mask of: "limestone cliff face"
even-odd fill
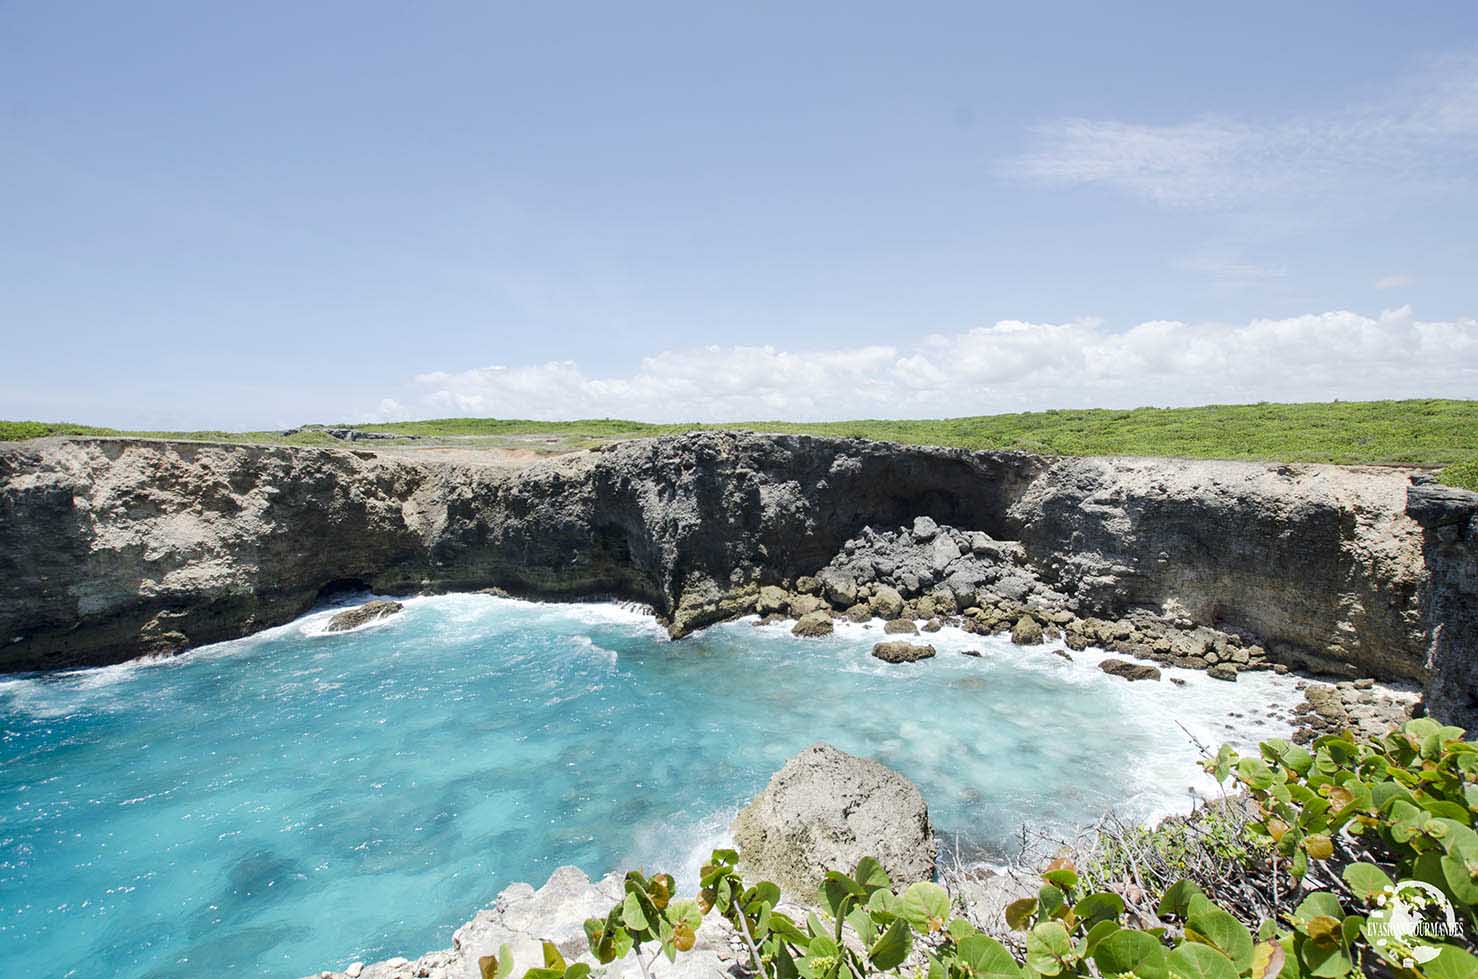
[[[102,664],[229,638],[288,620],[313,605],[324,589],[351,584],[391,593],[501,586],[537,595],[609,594],[649,602],[682,632],[722,617],[735,607],[721,598],[761,573],[792,574],[824,564],[848,535],[869,521],[898,522],[918,511],[999,523],[1010,500],[1042,464],[1019,454],[984,455],[796,438],[715,434],[627,443],[605,452],[558,458],[514,472],[478,465],[421,464],[368,452],[109,439],[50,440],[0,445],[0,671]]]
[[[1418,600],[1423,575],[1420,529],[1404,515],[1407,475],[1386,469],[1155,459],[1064,459],[1045,470],[1011,508],[1028,552],[1060,590],[1077,595],[1081,611],[1113,615],[1127,607],[1180,608],[1193,622],[1257,635],[1278,661],[1341,672],[1344,665],[1364,675],[1422,680],[1424,627]]]
[[[1411,486],[1407,511],[1423,527],[1425,560],[1429,571],[1423,600],[1429,636],[1427,666],[1430,676],[1426,696],[1429,711],[1435,716],[1473,731],[1478,729],[1478,494],[1425,482]]]
[[[424,463],[370,452],[99,439],[49,440],[0,446],[0,671],[97,664],[229,638],[288,620],[313,605],[324,589],[353,582],[388,594],[501,586],[529,595],[603,594],[647,601],[681,633],[751,607],[758,584],[816,572],[864,527],[897,527],[920,515],[1022,544],[1034,571],[1088,614],[1113,615],[1143,605],[1200,623],[1250,631],[1288,660],[1313,659],[1384,677],[1422,678],[1427,671],[1422,530],[1404,511],[1406,474],[1397,471],[1162,460],[1063,459],[794,436],[705,433],[624,443],[511,471],[483,465]]]

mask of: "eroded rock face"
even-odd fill
[[[345,585],[398,594],[503,587],[525,596],[606,595],[649,603],[677,635],[778,600],[763,588],[791,580],[852,619],[872,612],[920,619],[961,614],[979,602],[1003,602],[971,620],[991,632],[1004,617],[1067,610],[1079,619],[1110,621],[1143,610],[1245,636],[1252,658],[1388,679],[1425,680],[1429,657],[1440,676],[1434,710],[1472,710],[1478,687],[1472,664],[1472,527],[1445,505],[1405,510],[1405,473],[1390,470],[1129,459],[1061,459],[808,437],[709,432],[626,443],[537,463],[516,471],[472,464],[425,463],[372,452],[111,439],[55,439],[0,445],[0,671],[94,665],[231,638],[286,621],[314,606],[324,589]],[[1190,663],[1240,652],[1177,647],[1150,652]],[[1135,656],[1152,640],[1110,639]],[[1424,592],[1423,546],[1435,583]],[[1080,630],[1068,640],[1105,642]]]
[[[1057,589],[1075,596],[1080,614],[1114,617],[1128,607],[1162,608],[1173,602],[1190,622],[1258,636],[1278,661],[1341,673],[1422,680],[1424,632],[1419,596],[1423,573],[1418,526],[1405,517],[1405,475],[1369,469],[1306,465],[1261,465],[1231,462],[1134,459],[1073,459],[1052,463],[1010,507],[1032,566]]]
[[[1478,729],[1478,494],[1436,484],[1427,479],[1410,486],[1407,511],[1422,527],[1424,556],[1429,575],[1425,584],[1424,603],[1429,638],[1426,663],[1430,676],[1426,691],[1427,710],[1435,717],[1473,732]]]
[[[374,600],[362,605],[334,614],[325,627],[325,632],[335,632],[346,631],[379,619],[399,613],[403,610],[403,605],[399,602],[384,600]]]
[[[0,671],[95,665],[237,637],[287,621],[313,607],[323,589],[345,585],[394,594],[503,587],[526,596],[612,596],[649,603],[677,635],[754,609],[763,583],[814,573],[868,522],[896,523],[924,512],[998,527],[1011,500],[1044,464],[1020,453],[981,454],[856,441],[729,433],[698,434],[638,441],[539,462],[517,471],[473,464],[426,463],[372,452],[120,439],[52,439],[0,444]]]
[[[771,880],[793,895],[814,895],[827,870],[850,872],[863,856],[872,855],[880,861],[896,885],[934,877],[936,848],[925,802],[917,787],[901,775],[875,761],[852,756],[824,743],[813,745],[789,760],[767,785],[737,816],[731,828],[750,878]]]

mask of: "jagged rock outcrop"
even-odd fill
[[[764,586],[790,585],[789,614],[822,611],[821,602],[850,618],[958,615],[972,587],[1005,604],[983,616],[1062,611],[1065,620],[1039,618],[1045,630],[1117,620],[1142,610],[1191,630],[1201,625],[1246,638],[1242,645],[1158,650],[1172,661],[1245,656],[1383,678],[1426,679],[1430,634],[1449,704],[1473,697],[1472,656],[1437,654],[1471,648],[1474,627],[1463,603],[1472,525],[1433,516],[1430,528],[1406,515],[1406,473],[1397,470],[1136,459],[1058,459],[814,437],[709,432],[626,443],[512,468],[426,461],[358,449],[314,449],[95,438],[55,439],[0,445],[0,671],[100,664],[235,637],[291,619],[340,587],[363,587],[386,595],[501,586],[524,595],[609,595],[649,603],[677,635],[776,601]],[[898,548],[909,545],[893,570],[866,583],[848,572],[884,538]],[[1110,642],[1160,644],[1160,639],[1132,630]]]
[[[735,819],[731,828],[750,877],[774,881],[784,891],[798,896],[815,894],[827,870],[849,873],[863,856],[873,856],[882,864],[895,884],[932,879],[935,869],[936,846],[923,796],[909,780],[874,760],[856,757],[820,742],[792,757]]]
[[[517,471],[469,464],[423,463],[372,452],[117,439],[51,439],[0,445],[0,671],[101,664],[235,637],[288,620],[313,606],[324,590],[350,585],[388,594],[501,586],[525,595],[614,595],[651,604],[678,635],[752,609],[763,577],[794,577],[825,565],[843,541],[869,523],[895,523],[925,512],[998,526],[1010,501],[1044,464],[1028,455],[900,447],[882,443],[726,432],[620,443],[612,449],[544,460]]]
[[[350,630],[373,621],[397,614],[403,610],[402,603],[386,600],[373,600],[362,605],[347,609],[332,616],[324,628],[326,632],[337,632]]]
[[[1407,511],[1422,528],[1424,557],[1428,571],[1423,602],[1429,638],[1426,663],[1430,678],[1426,693],[1426,709],[1434,716],[1472,731],[1478,730],[1478,494],[1422,480],[1415,480],[1409,491]]]

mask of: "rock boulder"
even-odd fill
[[[1120,677],[1130,681],[1147,680],[1161,680],[1161,670],[1151,666],[1110,658],[1100,662],[1099,669],[1110,675]]]
[[[869,607],[876,616],[885,619],[895,619],[902,613],[904,604],[903,598],[898,591],[890,586],[884,585],[876,589],[869,601]]]
[[[334,615],[325,627],[325,632],[335,632],[346,631],[379,619],[402,612],[403,606],[400,602],[384,600],[374,600],[357,607],[345,610]]]
[[[1041,625],[1029,616],[1022,616],[1015,624],[1011,631],[1011,641],[1018,645],[1037,645],[1043,643],[1043,631]]]
[[[871,651],[874,657],[889,663],[909,663],[933,657],[937,654],[933,645],[916,644],[901,640],[878,642]]]
[[[802,616],[795,624],[791,630],[794,635],[802,637],[818,637],[832,634],[834,630],[833,624],[829,613],[822,611],[814,611]]]
[[[750,879],[770,879],[795,899],[813,899],[826,870],[851,871],[862,857],[871,855],[880,861],[896,885],[934,877],[936,847],[926,805],[920,792],[909,780],[874,760],[855,757],[821,742],[792,757],[734,820],[732,830]]]

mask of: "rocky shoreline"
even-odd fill
[[[1032,646],[1059,639],[1069,651],[1097,647],[1127,658],[1099,664],[1127,682],[1159,682],[1158,664],[1197,669],[1228,683],[1255,669],[1326,674],[1336,683],[1308,685],[1296,713],[1299,741],[1342,727],[1374,732],[1418,709],[1416,695],[1376,687],[1390,681],[1424,687],[1426,708],[1446,722],[1478,727],[1478,495],[1432,486],[1401,470],[1135,459],[1057,459],[834,439],[715,432],[629,442],[516,470],[408,461],[374,453],[111,439],[51,439],[0,447],[0,672],[98,665],[234,638],[288,621],[345,589],[401,595],[498,589],[526,597],[608,596],[648,603],[677,638],[713,623],[753,614],[803,635],[825,635],[837,620],[885,619],[891,658],[924,669],[932,648],[916,636],[951,626]],[[594,883],[566,868],[541,889],[515,884],[457,933],[452,950],[346,971],[348,977],[476,976],[474,949],[529,937],[551,907],[609,906],[613,877]],[[705,975],[733,964],[729,936],[700,934],[705,956],[682,960]]]
[[[773,605],[766,588],[782,588],[787,611],[818,597],[835,613],[859,615],[847,586],[887,612],[891,588],[924,622],[953,615],[985,631],[1022,621],[1170,662],[1203,659],[1222,673],[1270,664],[1336,675],[1441,684],[1428,701],[1460,724],[1478,705],[1474,649],[1478,495],[1408,483],[1413,474],[1398,469],[1141,459],[1064,459],[811,437],[709,432],[622,443],[511,469],[416,460],[367,450],[304,449],[99,438],[50,439],[0,447],[0,672],[98,665],[237,637],[290,620],[344,588],[406,595],[499,587],[526,597],[610,596],[650,604],[674,636]],[[920,515],[949,530],[898,556],[906,564],[880,571]]]

